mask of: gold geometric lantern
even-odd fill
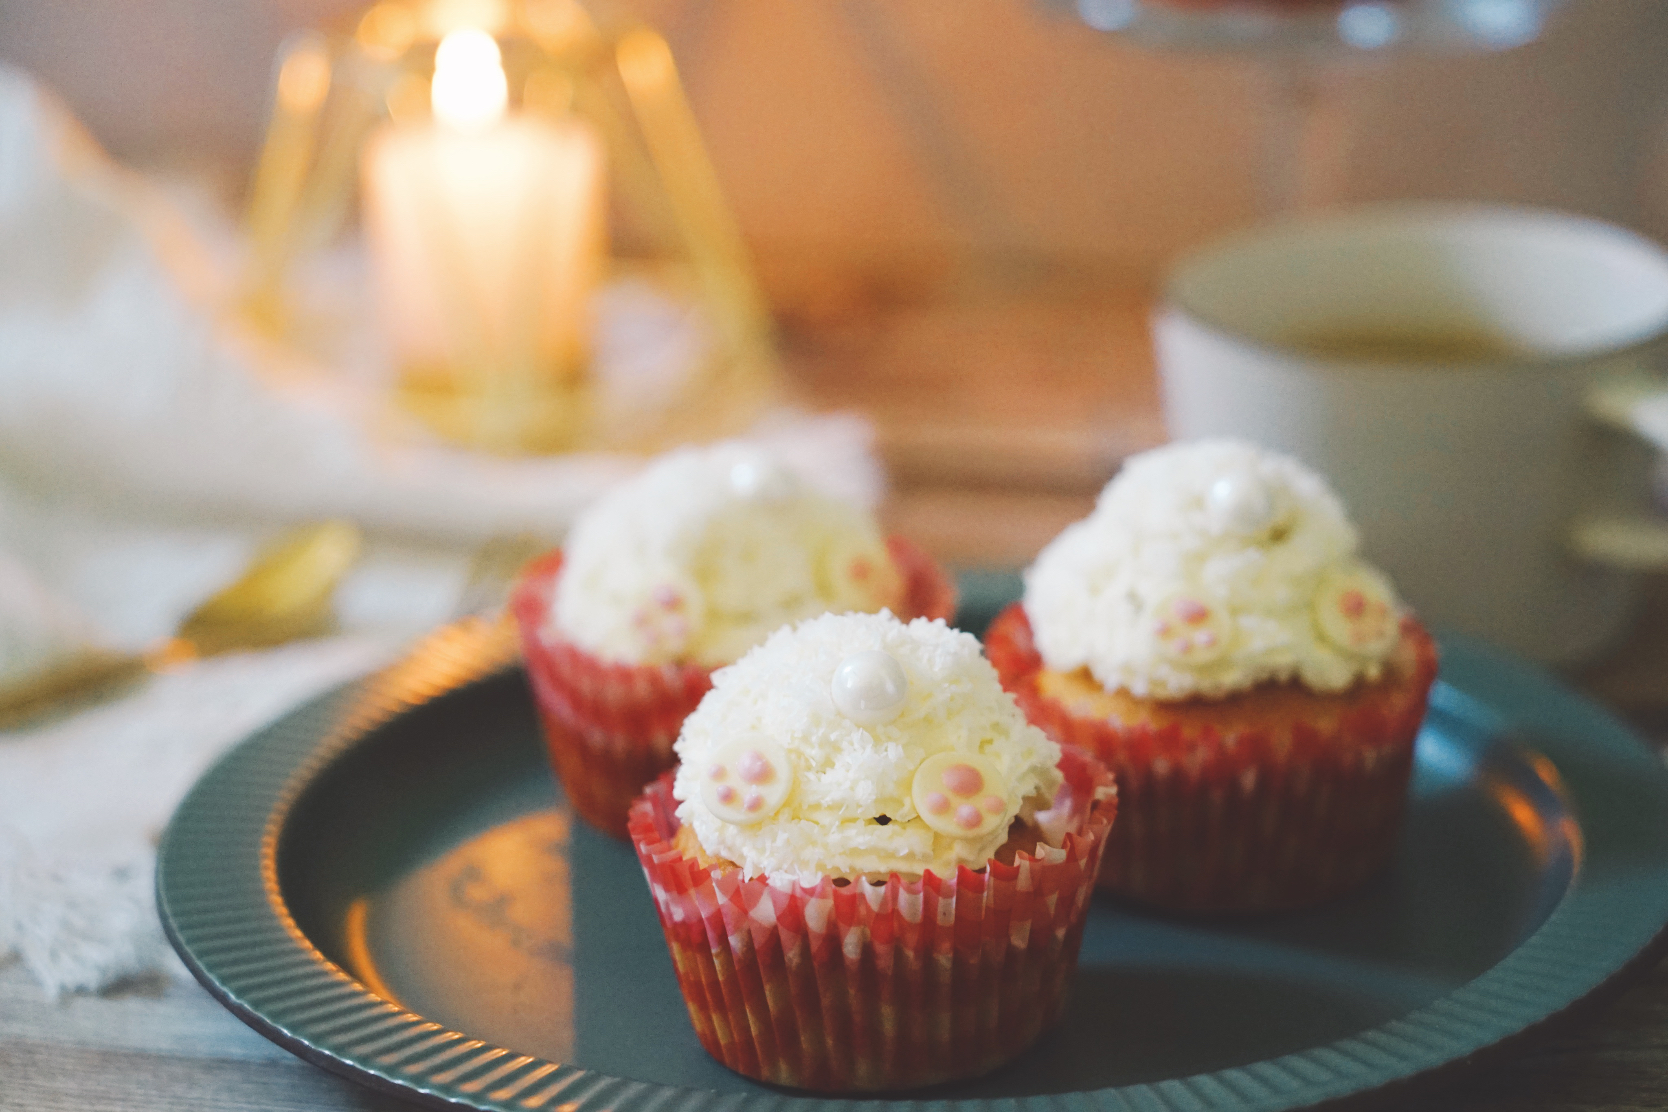
[[[649,449],[740,432],[772,395],[776,374],[767,313],[663,38],[647,27],[604,28],[575,0],[385,0],[366,11],[351,34],[309,33],[290,42],[280,59],[273,113],[253,186],[248,217],[251,252],[242,305],[249,319],[274,336],[294,340],[309,331],[297,274],[302,262],[358,227],[381,335],[395,367],[396,403],[450,440],[498,453],[549,452],[583,448]]]

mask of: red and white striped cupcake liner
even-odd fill
[[[672,747],[684,720],[711,687],[711,670],[691,664],[638,665],[608,662],[552,634],[550,614],[563,555],[557,550],[527,566],[509,602],[521,633],[523,656],[552,763],[575,810],[594,826],[617,837],[626,838],[626,812],[645,786],[676,763]],[[925,553],[901,537],[887,538],[888,552],[905,579],[904,617],[951,618],[956,606],[955,584]]]
[[[1060,1015],[1077,956],[1106,836],[1119,807],[1111,776],[1099,762],[1068,748],[1061,762],[1075,822],[1058,850],[1044,846],[1039,857],[1020,852],[1011,866],[993,860],[978,872],[962,865],[953,876],[838,884],[826,878],[813,885],[773,883],[727,864],[703,865],[671,845],[678,826],[671,774],[654,782],[631,809],[630,834],[649,883],[695,1031],[704,1048],[722,1064],[754,1080],[822,1092],[898,1090],[983,1074],[1024,1052]]]
[[[1117,780],[1121,815],[1108,843],[1100,885],[1121,895],[1165,909],[1206,912],[1256,912],[1307,906],[1335,897],[1361,884],[1386,863],[1394,850],[1412,769],[1414,746],[1438,663],[1434,643],[1416,621],[1404,619],[1403,636],[1412,639],[1417,662],[1413,675],[1385,686],[1383,696],[1361,704],[1327,725],[1297,720],[1278,733],[1254,728],[1123,725],[1077,715],[1038,689],[1042,665],[1025,612],[1017,603],[1000,614],[985,636],[986,655],[1029,719],[1060,743],[1081,747],[1104,762]]]

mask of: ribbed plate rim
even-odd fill
[[[519,1054],[447,1029],[377,997],[315,948],[289,916],[275,869],[275,847],[291,804],[322,770],[378,726],[433,699],[516,668],[513,641],[503,627],[472,621],[440,630],[390,668],[335,690],[292,711],[234,748],[206,773],[183,801],[160,844],[156,883],[159,912],[166,935],[189,969],[214,997],[252,1028],[307,1060],[369,1086],[439,1107],[516,1112],[839,1112],[844,1101],[770,1091],[727,1095],[620,1078]],[[1654,962],[1668,946],[1668,858],[1652,861],[1662,895],[1648,908],[1628,899],[1638,888],[1595,882],[1605,847],[1589,845],[1569,889],[1540,928],[1495,966],[1430,1005],[1347,1039],[1239,1067],[1164,1081],[1055,1095],[947,1100],[863,1099],[872,1112],[912,1112],[930,1105],[939,1112],[1274,1112],[1387,1100],[1474,1066],[1581,1005],[1596,1001]],[[1638,760],[1668,810],[1668,773],[1622,723],[1540,671],[1468,639],[1443,635],[1444,674],[1459,662],[1566,718],[1581,720],[1593,733],[1574,738],[1537,733],[1537,745],[1594,744],[1613,759]],[[1440,680],[1432,701],[1457,713],[1499,715],[1502,708]],[[207,875],[185,867],[193,842],[217,848]],[[1575,811],[1599,801],[1574,798]]]

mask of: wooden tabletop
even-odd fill
[[[958,567],[1022,566],[1063,525],[1082,516],[1122,455],[1158,442],[1162,436],[1145,334],[1145,303],[1138,295],[1089,292],[969,300],[953,305],[837,316],[788,333],[785,350],[802,397],[820,408],[859,408],[873,415],[896,485],[886,511],[891,523]],[[49,1002],[18,963],[0,967],[0,1110],[19,1112],[102,1109],[267,1112],[410,1108],[303,1062],[244,1027],[181,970],[96,994]],[[1606,1006],[1584,1010],[1433,1093],[1402,1098],[1395,1106],[1420,1112],[1623,1112],[1668,1108],[1668,967],[1643,971]],[[1609,661],[1565,679],[1620,712],[1657,745],[1668,743],[1668,581],[1657,581],[1632,642]]]

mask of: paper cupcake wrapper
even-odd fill
[[[521,633],[523,656],[552,763],[575,810],[594,826],[624,839],[628,809],[646,785],[675,764],[673,747],[683,720],[711,687],[710,669],[688,664],[638,665],[609,662],[550,634],[548,621],[562,559],[559,550],[541,558],[525,569],[509,604]],[[902,538],[887,538],[888,551],[905,579],[904,617],[951,618],[957,601],[954,584],[930,557]]]
[[[684,718],[711,687],[710,670],[692,665],[632,665],[609,662],[545,632],[563,555],[557,550],[527,567],[509,603],[521,633],[523,658],[552,764],[574,809],[591,824],[615,836],[625,838],[627,811],[644,786],[675,763],[672,748]]]
[[[904,1089],[983,1074],[1022,1053],[1061,1014],[1117,797],[1104,766],[1070,749],[1061,762],[1079,820],[1058,850],[1045,847],[1040,858],[1020,853],[1012,866],[993,861],[979,872],[963,866],[948,880],[930,873],[909,882],[894,874],[883,886],[857,880],[842,888],[826,878],[811,887],[744,878],[737,866],[701,864],[671,846],[678,824],[670,774],[652,784],[631,810],[631,836],[653,895],[694,1029],[705,1050],[727,1067],[758,1081],[825,1092]]]
[[[920,617],[951,621],[957,609],[958,595],[955,581],[929,556],[911,542],[899,536],[890,536],[885,543],[889,554],[904,580],[904,599],[898,617],[905,621]]]
[[[1436,669],[1436,651],[1427,633],[1408,619],[1402,635],[1414,638],[1419,663],[1414,677],[1386,689],[1386,697],[1366,704],[1327,726],[1300,721],[1281,739],[1263,730],[1128,726],[1078,716],[1038,690],[1037,678],[1042,666],[1025,612],[1016,604],[999,615],[986,634],[987,655],[1029,719],[1061,743],[1079,746],[1102,760],[1117,779],[1121,815],[1108,843],[1100,884],[1121,895],[1165,909],[1208,912],[1255,912],[1306,906],[1325,901],[1363,883],[1391,857],[1405,804],[1416,738]]]

